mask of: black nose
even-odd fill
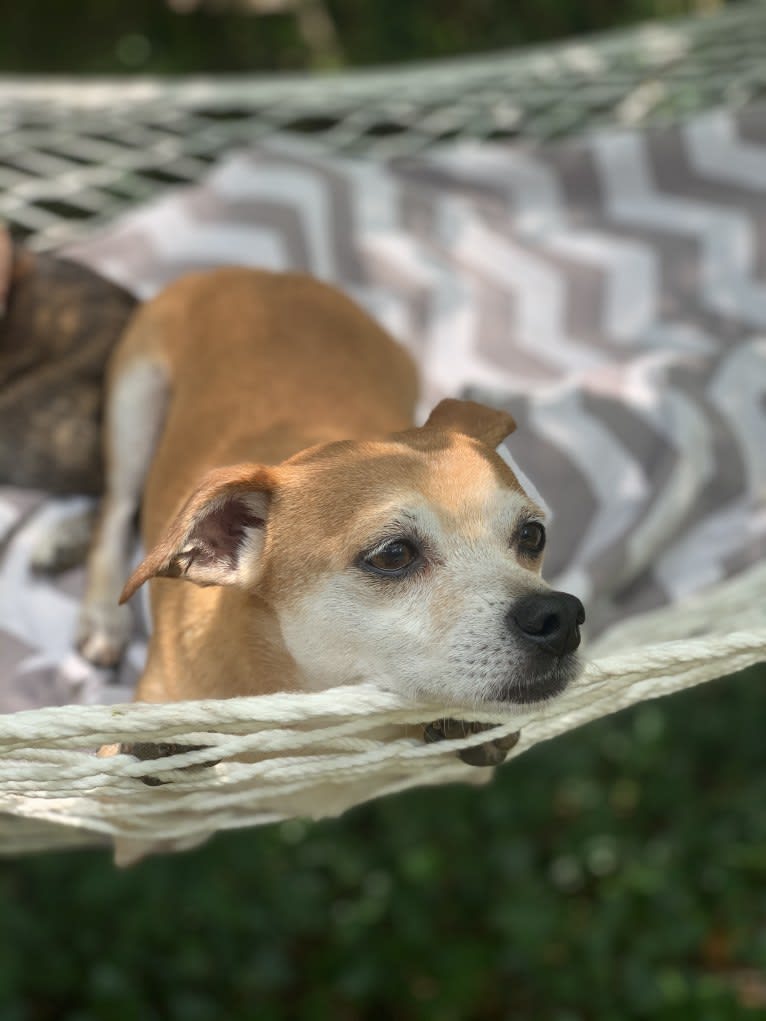
[[[517,629],[546,652],[559,657],[576,650],[580,643],[579,625],[583,624],[585,619],[584,609],[580,600],[569,594],[556,591],[524,597],[515,603],[508,615],[509,626]]]

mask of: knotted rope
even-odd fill
[[[159,705],[70,706],[19,713],[0,718],[0,813],[0,851],[9,853],[119,838],[124,862],[146,851],[190,847],[217,830],[261,824],[297,816],[313,818],[335,815],[360,802],[415,786],[455,782],[484,782],[492,773],[461,762],[456,751],[487,741],[486,732],[428,745],[422,741],[422,724],[445,716],[496,724],[492,738],[522,732],[509,760],[545,740],[636,703],[690,687],[766,660],[766,566],[762,565],[688,603],[627,622],[594,646],[585,674],[558,699],[546,704],[502,711],[406,702],[397,695],[364,685],[304,694],[285,693],[256,697]],[[99,758],[95,750],[107,743],[172,745],[169,756],[148,761],[125,754]]]

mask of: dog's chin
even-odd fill
[[[527,705],[549,701],[562,694],[569,684],[579,676],[583,668],[583,664],[577,653],[571,653],[563,657],[536,657],[525,670],[520,671],[490,694],[488,700],[502,704]]]

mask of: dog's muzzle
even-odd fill
[[[549,699],[561,693],[580,672],[581,664],[576,652],[581,642],[580,627],[585,622],[585,611],[579,599],[567,593],[551,591],[526,596],[516,601],[506,615],[506,624],[523,655],[524,665],[516,673],[511,683],[503,685],[499,700],[527,704]]]

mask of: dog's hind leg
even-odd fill
[[[132,631],[132,613],[128,607],[117,604],[129,570],[129,559],[134,533],[134,523],[144,483],[165,416],[169,394],[167,370],[161,360],[143,344],[145,332],[139,319],[128,331],[116,352],[109,374],[110,382],[105,412],[104,443],[106,486],[99,519],[88,560],[86,593],[79,622],[77,644],[84,657],[99,666],[114,666],[118,661]]]
[[[32,571],[42,574],[57,574],[79,565],[85,561],[89,550],[96,519],[96,512],[93,503],[83,506],[80,499],[75,509],[64,512],[42,535],[32,550],[30,564]]]

